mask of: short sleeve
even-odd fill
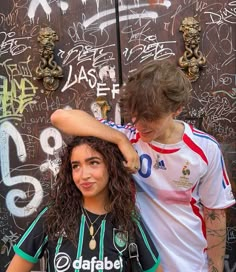
[[[160,263],[160,258],[158,252],[153,243],[144,224],[143,223],[141,218],[138,220],[136,220],[137,228],[136,238],[136,242],[138,247],[139,255],[139,259],[141,264],[144,271],[152,272],[156,271],[156,270]]]
[[[43,216],[47,210],[47,206],[46,208],[44,208],[32,222],[23,234],[18,242],[14,247],[14,249],[15,253],[24,259],[32,263],[37,263],[40,258],[42,257],[44,249],[47,243],[48,239],[47,235],[45,233],[43,228],[44,222],[44,218]]]
[[[208,164],[206,173],[201,179],[199,189],[199,194],[201,203],[206,207],[212,209],[221,209],[226,208],[233,205],[235,201],[232,191],[231,185],[228,177],[227,172],[221,150],[218,145],[212,143],[206,153],[208,161]]]
[[[132,124],[120,125],[115,124],[114,122],[103,119],[101,119],[97,121],[99,121],[104,124],[125,134],[130,141],[132,143],[136,142],[139,138],[140,137],[138,132],[137,131],[137,130]]]

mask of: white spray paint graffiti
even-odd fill
[[[11,251],[12,251],[13,246],[14,246],[19,238],[20,235],[17,233],[13,233],[10,229],[10,233],[9,235],[5,235],[1,240],[4,244],[1,249],[1,254],[7,254],[7,256],[9,256]]]
[[[94,88],[96,85],[97,81],[96,74],[95,75],[96,70],[95,69],[91,69],[86,73],[84,66],[81,66],[79,73],[79,75],[74,74],[74,79],[73,81],[72,72],[73,68],[72,65],[69,65],[69,71],[66,83],[65,84],[61,90],[61,92],[63,92],[73,86],[74,84],[79,83],[83,80],[84,80],[89,84],[90,88]]]
[[[47,128],[41,133],[40,137],[40,141],[43,151],[47,154],[52,155],[56,157],[56,159],[52,160],[48,159],[43,163],[40,166],[40,170],[43,172],[49,170],[53,173],[54,177],[55,177],[59,170],[59,166],[60,160],[57,151],[63,146],[63,142],[62,137],[59,131],[54,128]],[[49,138],[53,139],[54,145],[49,144]]]
[[[50,15],[52,10],[47,1],[48,0],[32,0],[29,6],[28,12],[28,16],[33,23],[35,15],[37,9],[40,4],[42,5],[42,7],[44,10],[46,14],[49,21],[50,21]]]
[[[28,198],[28,195],[23,191],[19,189],[14,189],[10,190],[6,196],[6,205],[8,209],[14,216],[21,217],[25,217],[30,215],[34,213],[36,208],[39,206],[43,198],[43,191],[39,181],[35,178],[30,176],[23,175],[17,176],[10,176],[10,166],[9,141],[9,137],[11,137],[15,144],[18,158],[21,162],[25,161],[27,156],[24,143],[22,138],[20,134],[17,130],[11,123],[7,121],[1,124],[0,129],[0,145],[1,147],[0,152],[1,170],[3,182],[5,185],[10,187],[15,185],[24,183],[33,185],[34,191],[34,195],[30,201],[26,206],[22,207],[17,207],[15,201],[20,198],[24,200]]]
[[[102,17],[105,17],[114,13],[115,13],[115,9],[109,9],[111,10],[102,11],[88,19],[83,21],[83,26],[86,28],[91,25],[97,21],[102,19],[104,23],[100,24],[100,28],[101,30],[105,28],[107,26],[116,23],[116,20],[110,20],[106,22],[104,22],[104,18]],[[128,19],[136,19],[147,18],[147,17],[151,18],[156,19],[158,16],[157,12],[148,12],[144,11],[144,12],[131,15],[128,18],[128,15],[124,16],[120,16],[119,20],[123,20],[123,21]],[[149,6],[150,5],[148,2],[147,4],[131,5],[123,5],[119,7],[119,12],[127,12],[127,10],[132,10],[134,9],[143,7],[144,8]],[[168,8],[171,6],[171,2],[166,0],[162,2],[156,1],[158,2],[153,5],[162,5]]]
[[[110,79],[114,82],[116,82],[115,67],[113,66],[107,65],[103,67],[99,70],[99,77],[102,81],[103,83],[104,79],[105,79],[105,80],[109,78]]]
[[[60,1],[56,3],[59,5],[57,6],[61,8],[63,14],[65,14],[69,6],[67,2],[65,1]]]
[[[47,0],[31,0],[28,11],[28,14],[27,14],[31,21],[32,23],[34,20],[35,14],[37,9],[39,5],[41,5],[43,9],[46,14],[48,20],[50,21],[50,15],[52,11],[52,10]],[[65,1],[60,1],[62,0],[58,1],[57,0],[57,4],[61,9],[64,15],[69,6],[67,2]]]
[[[235,262],[231,268],[230,265],[229,258],[230,258],[229,254],[226,254],[224,260],[224,266],[225,264],[224,269],[224,271],[229,272],[236,272],[236,264]]]
[[[100,119],[102,119],[103,118],[100,106],[95,102],[93,102],[90,106],[90,108],[95,118]]]
[[[114,122],[117,124],[121,124],[121,112],[119,103],[116,103],[115,108],[115,117]]]
[[[112,95],[112,99],[114,99],[117,97],[115,96],[119,94],[119,84],[114,84],[113,83],[112,88],[108,87],[106,83],[98,83],[97,80],[96,74],[96,70],[92,68],[86,73],[84,66],[80,66],[79,75],[73,74],[73,69],[72,65],[69,65],[69,71],[68,75],[67,80],[64,86],[62,87],[61,92],[63,92],[73,87],[75,84],[80,83],[85,80],[89,85],[91,89],[96,88],[96,93],[97,97],[100,96],[105,96],[109,93],[113,94]],[[115,75],[115,71],[112,67],[104,69],[110,74],[111,79],[114,81],[116,80]],[[105,71],[103,70],[101,71],[103,72],[98,75],[103,78],[103,81],[105,79],[104,74],[105,76]]]
[[[62,139],[61,135],[57,129],[53,128],[48,128],[44,130],[43,131],[40,136],[40,141],[43,151],[48,154],[53,155],[55,154],[56,150],[60,149],[62,145]],[[49,143],[49,138],[53,138],[54,140],[54,146],[51,146]]]
[[[158,18],[158,14],[156,12],[144,11],[142,13],[136,14],[130,14],[122,16],[119,17],[119,22],[130,20],[133,20],[138,19],[141,26],[141,19],[145,19],[150,18],[154,20],[156,20]],[[112,19],[100,24],[99,28],[100,28],[102,32],[104,29],[105,28],[116,23],[116,19]]]
[[[31,176],[26,175],[10,176],[13,171],[10,165],[9,142],[9,138],[11,137],[16,147],[17,157],[21,162],[25,162],[27,158],[26,150],[24,142],[21,135],[17,130],[10,122],[6,121],[0,125],[0,146],[1,144],[0,156],[2,179],[3,183],[7,186],[11,187],[18,184],[27,184],[32,185],[34,189],[26,192],[21,189],[13,189],[8,192],[6,196],[6,206],[11,214],[18,217],[25,217],[29,216],[35,212],[41,203],[43,199],[43,190],[39,180]],[[54,128],[50,127],[44,130],[43,130],[40,136],[40,145],[43,151],[49,156],[53,156],[55,159],[48,159],[42,163],[39,167],[40,171],[43,172],[50,170],[53,174],[54,178],[58,172],[60,159],[59,158],[58,151],[64,145],[60,132]],[[23,207],[17,207],[16,201],[21,199],[27,201],[30,196],[31,200]]]

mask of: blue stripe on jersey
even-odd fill
[[[38,258],[42,251],[43,246],[48,242],[48,236],[46,236],[42,244],[37,251],[34,257],[37,258]]]
[[[105,120],[100,120],[100,122],[113,128],[121,129],[125,129],[130,131],[132,132],[136,131],[136,128],[134,127],[130,124],[126,124],[125,126],[121,125],[118,125],[111,121]]]
[[[225,190],[226,186],[224,180],[222,180],[222,185]]]
[[[85,216],[83,213],[81,216],[80,230],[79,233],[79,237],[78,242],[79,242],[77,250],[77,254],[76,259],[79,259],[80,255],[81,256],[83,244],[84,236],[85,221],[86,219],[85,220]],[[79,272],[78,268],[77,270],[76,268],[75,272]]]
[[[135,219],[134,219],[139,229],[141,234],[146,246],[148,249],[152,257],[155,262],[155,263],[159,261],[158,260],[152,250],[150,246],[144,231],[143,230],[142,226],[141,226],[139,221]]]
[[[42,216],[48,209],[48,207],[45,207],[39,214],[36,218],[31,224],[27,230],[24,234],[19,241],[17,245],[17,247],[20,247],[25,240],[36,224]]]
[[[61,237],[58,238],[60,239],[58,239],[56,248],[55,255],[59,252],[63,239],[62,235]]]
[[[195,130],[194,129],[193,134],[198,137],[205,138],[212,141],[212,142],[216,143],[219,148],[219,143],[215,140],[217,139],[215,139],[209,135],[205,133],[200,133],[199,131],[199,133]]]
[[[100,235],[99,251],[99,260],[103,261],[104,257],[104,240],[105,230],[106,220],[102,220]],[[99,270],[99,272],[101,272],[104,270]]]
[[[218,147],[220,150],[220,146],[219,144],[214,137],[211,137],[211,136],[207,134],[202,132],[201,134],[201,132],[197,133],[197,132],[194,128],[193,134],[198,137],[205,138],[215,143]],[[221,157],[221,164],[223,175],[222,185],[224,189],[230,184],[228,179],[227,178],[226,173],[226,169],[224,163],[222,155]]]
[[[223,174],[223,179],[222,181],[224,190],[228,185],[229,187],[230,183],[230,182],[228,178],[226,169],[223,158],[221,155],[221,163]]]

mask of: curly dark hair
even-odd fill
[[[70,159],[73,148],[80,145],[85,144],[101,154],[107,167],[109,176],[108,188],[109,202],[109,207],[105,207],[107,211],[111,214],[111,220],[114,225],[128,231],[133,234],[135,230],[134,218],[138,219],[138,212],[136,207],[135,207],[134,194],[135,193],[131,175],[125,167],[123,163],[124,159],[117,145],[111,143],[95,137],[89,136],[87,137],[74,137],[71,142],[62,149],[60,169],[50,195],[49,206],[48,210],[45,216],[45,225],[49,238],[53,240],[57,236],[65,232],[68,239],[75,243],[76,235],[78,228],[78,219],[82,215],[81,206],[83,203],[83,197],[80,191],[76,186],[72,178],[72,169]]]
[[[150,121],[156,120],[163,117],[163,115],[177,111],[181,106],[185,106],[189,102],[190,94],[192,87],[190,82],[183,72],[172,62],[168,60],[154,60],[144,64],[128,78],[126,84],[121,88],[120,105],[122,111],[122,115],[126,118],[127,121],[130,121],[132,117],[136,117],[136,120],[143,118]]]

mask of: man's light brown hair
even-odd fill
[[[143,65],[129,77],[125,85],[121,89],[121,95],[120,104],[122,112],[122,115],[130,121],[133,116],[137,119],[143,119],[151,121],[159,119],[164,115],[172,112],[176,112],[179,108],[185,105],[189,101],[190,93],[192,87],[190,82],[185,75],[177,65],[171,61],[165,60],[160,61],[154,60]]]

